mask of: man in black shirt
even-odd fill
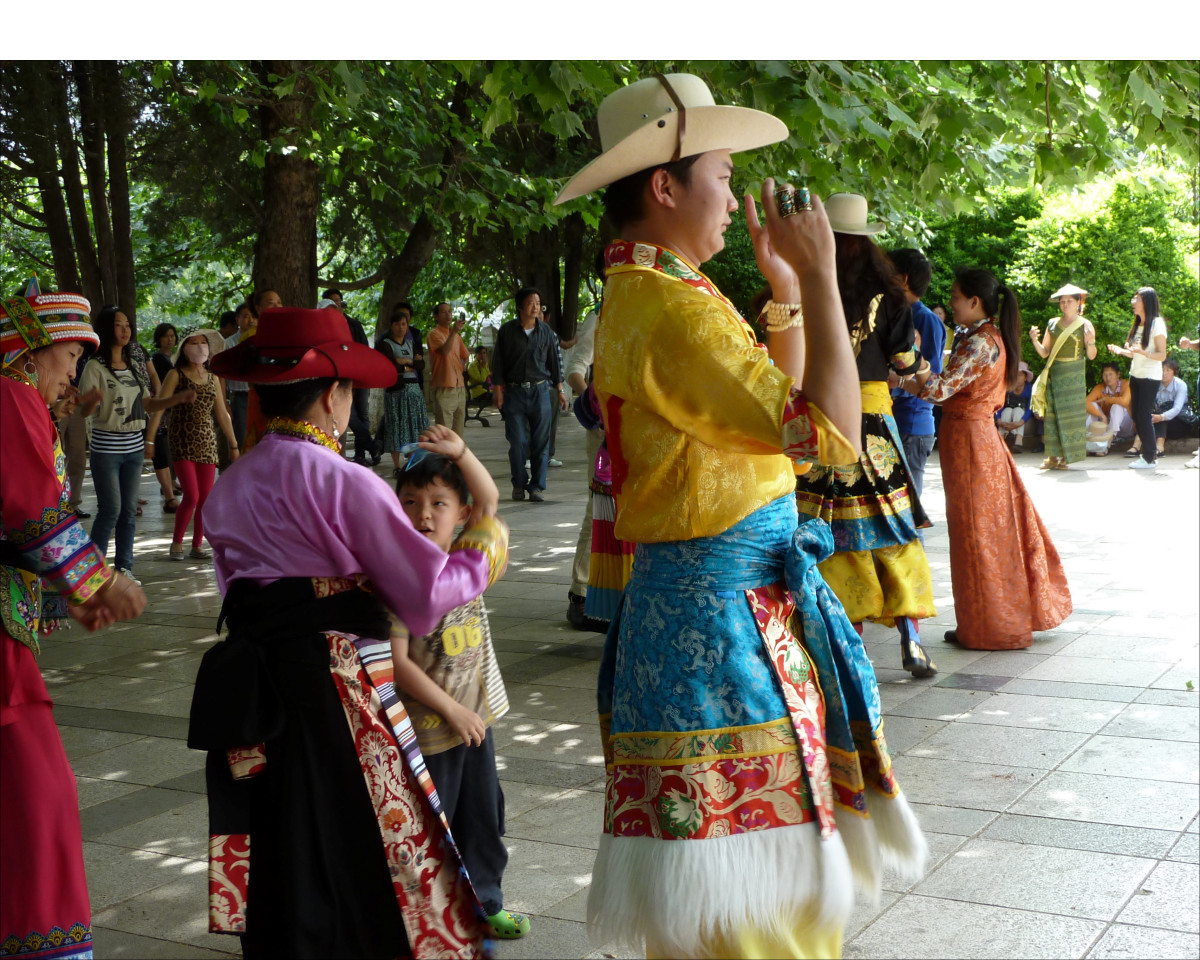
[[[378,464],[382,457],[381,442],[377,443],[371,436],[369,421],[369,389],[354,389],[349,426],[354,435],[354,443],[355,449],[354,460],[361,465]],[[342,291],[330,288],[323,293],[323,299],[331,301],[346,319],[353,341],[366,346],[372,346],[362,323],[345,312]]]
[[[492,364],[492,378],[495,401],[505,422],[514,500],[524,500],[527,490],[531,501],[542,502],[546,483],[551,423],[557,414],[554,403],[562,410],[567,409],[567,399],[563,389],[563,375],[556,334],[540,318],[543,311],[540,290],[525,287],[516,296],[518,318],[502,325],[497,335]],[[525,452],[528,445],[532,474],[530,478],[525,467]],[[556,391],[556,398],[551,396],[551,383]]]

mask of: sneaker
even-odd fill
[[[1132,461],[1128,466],[1133,469],[1150,470],[1155,470],[1155,462],[1146,462],[1140,455],[1136,460]]]
[[[506,910],[502,910],[486,918],[498,938],[503,939],[519,939],[530,932],[530,919],[525,915]]]
[[[524,488],[514,485],[512,489],[512,499],[515,501],[521,501],[525,499],[526,495]]]
[[[141,581],[134,577],[130,570],[118,567],[116,572],[123,575],[129,579],[134,585],[141,586]]]
[[[540,503],[545,501],[545,499],[542,491],[532,487],[528,492],[530,501]]]
[[[563,467],[563,462],[557,458],[551,457],[548,461],[548,466],[553,467]]]
[[[1200,469],[1200,452],[1184,463],[1185,468]]]

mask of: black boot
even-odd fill
[[[923,678],[932,676],[938,673],[937,667],[922,646],[917,636],[916,630],[912,628],[908,618],[898,618],[897,625],[901,636],[902,668],[910,673],[916,678]]]
[[[588,616],[585,611],[585,598],[569,592],[568,620],[575,629],[606,634],[609,626],[607,621]]]

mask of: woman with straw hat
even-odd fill
[[[89,322],[89,301],[74,293],[41,293],[34,277],[24,295],[0,301],[0,443],[4,466],[0,476],[0,747],[5,773],[0,799],[0,956],[79,958],[93,956],[90,908],[84,868],[76,784],[54,721],[50,697],[36,661],[42,639],[72,617],[90,631],[141,614],[146,597],[138,584],[108,567],[71,508],[65,458],[49,406],[66,416],[81,398],[68,384],[80,358],[100,341]]]
[[[1083,316],[1084,302],[1089,292],[1069,282],[1049,298],[1058,302],[1062,315],[1051,320],[1043,337],[1037,325],[1030,328],[1030,338],[1038,355],[1049,359],[1038,379],[1045,384],[1034,386],[1035,405],[1040,406],[1044,403],[1045,445],[1046,456],[1040,466],[1044,468],[1066,470],[1070,463],[1086,459],[1086,360],[1096,358],[1095,329]],[[1038,399],[1040,393],[1044,394],[1044,402]]]
[[[815,519],[797,523],[792,460],[838,463],[856,457],[860,404],[853,382],[854,362],[837,293],[832,237],[820,199],[765,183],[765,230],[749,197],[746,214],[759,263],[777,298],[767,308],[769,351],[698,266],[721,250],[737,201],[730,189],[731,153],[780,141],[788,135],[783,123],[759,111],[717,104],[699,77],[679,74],[644,79],[609,94],[597,111],[603,153],[566,184],[559,203],[604,187],[607,215],[622,236],[609,246],[603,304],[595,335],[595,385],[608,440],[618,537],[637,544],[632,576],[605,645],[598,696],[607,772],[605,815],[587,911],[598,939],[623,939],[655,956],[836,957],[853,894],[852,879],[877,892],[884,859],[911,873],[920,870],[925,843],[890,770],[872,669],[837,600],[825,586],[816,564],[833,550],[828,526]]]
[[[476,957],[483,954],[484,922],[392,681],[388,609],[418,635],[429,633],[444,614],[481,594],[504,570],[508,531],[491,515],[474,519],[448,554],[416,531],[385,481],[342,457],[339,439],[352,410],[353,388],[387,387],[396,380],[395,368],[380,352],[354,341],[345,318],[336,310],[279,309],[263,312],[256,336],[220,353],[212,363],[213,374],[254,383],[266,424],[261,440],[221,476],[209,497],[206,527],[223,602],[221,621],[230,624],[228,638],[204,655],[192,704],[188,745],[209,751],[207,782],[210,817],[210,931],[240,934],[245,957]]]

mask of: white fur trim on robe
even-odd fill
[[[805,928],[841,932],[854,903],[851,868],[840,833],[822,842],[814,822],[714,838],[692,840],[601,836],[588,901],[588,923],[595,944],[618,943],[640,950],[651,949],[660,956],[705,957],[707,941],[719,930],[732,939],[740,929],[755,928],[768,934]]]
[[[873,906],[878,904],[884,870],[890,870],[905,881],[914,882],[924,877],[928,847],[916,817],[902,792],[893,799],[869,788],[865,792],[869,817],[860,816],[840,806],[835,808],[837,828],[843,839],[853,874],[855,885]]]

